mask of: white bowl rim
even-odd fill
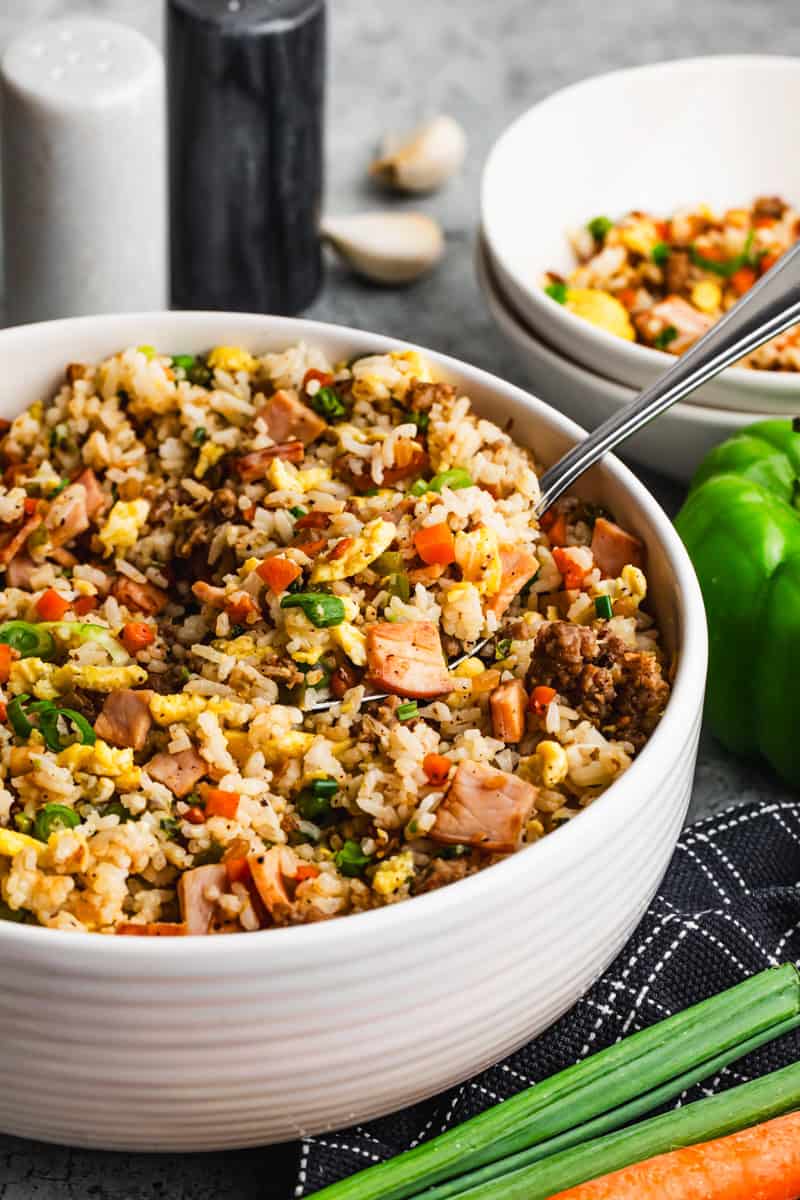
[[[545,295],[542,289],[533,287],[517,275],[513,259],[501,249],[492,236],[493,223],[487,194],[497,159],[505,152],[507,142],[517,135],[531,115],[571,95],[589,92],[613,78],[623,81],[645,75],[668,74],[678,68],[705,71],[718,66],[739,71],[768,67],[772,69],[800,72],[800,56],[757,54],[731,54],[682,58],[605,72],[581,80],[555,91],[520,114],[504,131],[492,146],[483,168],[480,196],[481,224],[491,256],[530,301],[533,307],[549,314],[551,320],[563,322],[565,331],[599,349],[611,349],[652,370],[664,371],[677,360],[675,355],[620,338],[583,319]],[[719,379],[730,379],[740,388],[763,392],[766,385],[779,391],[797,394],[798,376],[794,372],[762,371],[733,366],[720,373]]]
[[[622,404],[631,402],[641,393],[629,385],[621,383],[587,367],[568,357],[531,329],[503,291],[494,274],[487,248],[479,236],[476,246],[476,273],[490,309],[493,305],[500,313],[503,320],[513,327],[514,333],[518,338],[534,345],[538,354],[558,362],[579,382],[585,379],[599,380],[611,391],[617,393],[616,398]],[[697,403],[677,402],[669,411],[676,417],[688,424],[719,425],[731,437],[730,421],[734,418],[737,427],[772,419],[785,419],[782,413],[768,414],[726,409],[720,406],[710,407]]]
[[[597,825],[614,799],[634,796],[657,748],[687,737],[687,715],[697,710],[698,673],[705,680],[708,646],[705,611],[698,581],[686,550],[667,515],[630,470],[611,454],[602,468],[618,480],[656,531],[674,578],[679,614],[679,643],[677,667],[667,708],[651,738],[626,772],[575,820],[501,862],[453,884],[391,905],[316,923],[228,935],[160,939],[156,937],[129,938],[0,921],[0,943],[11,949],[51,950],[81,969],[112,969],[129,963],[152,969],[162,966],[170,971],[248,955],[274,947],[275,954],[295,961],[338,940],[338,953],[364,951],[393,925],[395,934],[411,933],[452,909],[480,903],[482,895],[502,892],[506,882],[527,871],[536,854],[540,868],[579,848],[581,831]],[[580,438],[585,432],[577,424],[523,390],[486,371],[455,358],[388,335],[325,322],[267,315],[196,310],[140,312],[77,317],[0,329],[0,354],[5,343],[30,337],[36,330],[80,330],[129,321],[167,322],[188,327],[214,319],[241,322],[245,338],[249,325],[257,338],[259,328],[275,332],[285,328],[288,343],[317,337],[363,341],[380,353],[393,349],[418,350],[433,362],[481,388],[499,391],[534,408],[542,408],[551,424],[571,438]]]

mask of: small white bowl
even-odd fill
[[[210,1150],[264,1144],[367,1119],[418,1100],[471,1075],[514,1049],[563,1013],[617,954],[646,908],[666,868],[685,816],[694,770],[707,660],[705,616],[697,580],[684,548],[661,508],[628,470],[612,458],[582,479],[579,492],[607,506],[647,543],[650,592],[668,649],[678,656],[673,693],[659,727],[629,771],[575,821],[506,861],[450,887],[385,908],[320,924],[229,936],[176,939],[114,938],[0,922],[0,1129],[16,1135],[97,1148],[172,1151]],[[314,322],[252,315],[174,312],[81,318],[1,331],[4,417],[53,392],[68,361],[93,361],[132,343],[197,354],[216,344],[242,344],[260,352],[304,341],[320,345],[335,361],[403,345],[386,337]],[[507,421],[545,464],[553,461],[582,435],[575,425],[523,391],[451,358],[429,354],[438,372],[475,399],[477,409],[503,424]]]
[[[673,61],[594,77],[557,92],[519,117],[495,144],[485,166],[482,184],[482,223],[491,261],[503,290],[533,332],[563,354],[600,375],[639,390],[649,384],[675,360],[672,355],[615,337],[578,317],[543,293],[541,278],[550,268],[566,276],[576,263],[566,233],[599,214],[615,218],[635,208],[666,215],[682,206],[706,202],[717,210],[748,203],[757,195],[777,193],[800,204],[800,157],[790,151],[796,140],[796,113],[800,107],[800,59],[763,56],[729,56]],[[796,413],[800,397],[800,378],[790,373],[752,371],[735,366],[694,394],[694,402],[709,406],[772,414]]]
[[[534,335],[501,292],[484,248],[479,239],[476,250],[476,273],[489,310],[496,324],[530,372],[531,385],[542,399],[588,429],[592,429],[637,397],[635,390],[607,379],[570,360]],[[716,445],[744,426],[763,419],[763,415],[678,403],[625,443],[619,450],[620,456],[687,484],[705,455]]]

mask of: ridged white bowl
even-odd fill
[[[613,958],[643,913],[668,863],[687,808],[696,753],[707,656],[705,620],[699,589],[687,555],[662,510],[628,470],[612,459],[582,481],[581,492],[604,503],[647,542],[651,593],[668,645],[679,656],[673,694],[657,732],[627,774],[578,819],[533,847],[464,882],[386,909],[311,926],[233,936],[169,940],[118,939],[0,923],[0,1129],[17,1135],[98,1148],[174,1151],[232,1148],[277,1141],[366,1119],[427,1096],[487,1066],[544,1028],[569,1007]],[[276,349],[301,340],[320,344],[336,359],[399,345],[394,340],[313,322],[236,314],[164,313],[69,320],[0,331],[4,417],[52,391],[68,361],[90,361],[130,344],[151,344],[176,352],[197,352],[221,342]],[[441,375],[458,383],[493,420],[513,418],[516,435],[548,464],[580,436],[579,428],[531,396],[475,368],[431,353]]]

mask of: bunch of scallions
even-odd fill
[[[691,1086],[713,1076],[744,1055],[800,1026],[800,977],[794,965],[788,964],[762,972],[722,993],[628,1037],[423,1144],[316,1193],[315,1200],[446,1200],[544,1200],[563,1190],[665,1152],[727,1135],[800,1107],[800,1062],[722,1093],[645,1120],[638,1119],[680,1097]]]

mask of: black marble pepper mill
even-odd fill
[[[167,26],[170,181],[171,294],[173,307],[295,314],[312,303],[321,283],[322,263],[318,229],[323,180],[323,128],[326,0],[169,0]]]

